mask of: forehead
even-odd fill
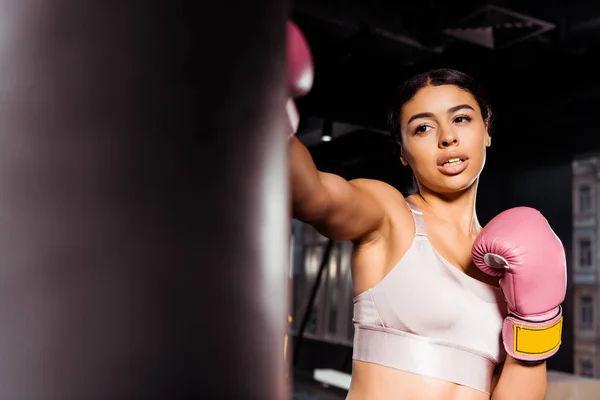
[[[419,90],[412,99],[403,106],[402,111],[402,120],[407,121],[413,114],[429,112],[435,114],[440,113],[445,113],[450,108],[462,104],[467,104],[473,107],[475,111],[480,112],[479,106],[476,100],[470,92],[453,85],[441,85],[439,86],[427,86]]]

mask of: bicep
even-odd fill
[[[378,196],[383,194],[385,183],[371,180],[361,179],[348,181],[339,176],[326,173],[320,173],[320,178],[325,190],[327,198],[322,215],[317,220],[313,221],[313,226],[326,236],[336,240],[358,240],[379,230],[386,218],[385,212]]]

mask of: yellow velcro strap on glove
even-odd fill
[[[557,350],[561,343],[563,319],[561,315],[558,319],[551,324],[546,326],[517,324],[513,325],[514,344],[513,347],[515,355],[539,357],[542,358],[554,354]]]

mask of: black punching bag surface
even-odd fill
[[[287,2],[279,0],[196,2],[109,0],[0,1],[0,398],[14,400],[240,399],[274,400],[287,398],[283,352],[287,308],[286,281],[289,240],[285,106],[285,42]]]

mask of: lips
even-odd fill
[[[446,175],[455,175],[459,174],[464,171],[467,167],[469,162],[466,154],[458,152],[448,152],[439,157],[437,161],[439,171]]]
[[[454,152],[449,152],[445,153],[438,158],[437,161],[437,166],[441,166],[449,161],[453,159],[459,159],[463,161],[467,161],[469,157],[465,154],[460,152],[456,152],[452,151]]]

